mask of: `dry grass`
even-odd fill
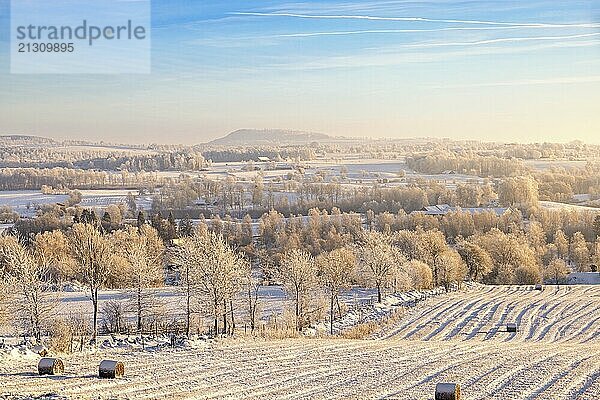
[[[278,339],[297,338],[301,337],[298,331],[291,327],[285,328],[280,327],[278,328],[269,327],[259,332],[260,337],[267,339]]]
[[[342,332],[339,336],[346,339],[364,339],[371,336],[385,328],[398,322],[405,315],[405,308],[401,307],[389,315],[377,321],[372,321],[356,325]]]
[[[53,351],[59,353],[68,353],[72,351],[72,347],[73,337],[72,327],[65,321],[61,319],[54,321],[51,332],[51,335],[49,339],[49,348]]]
[[[340,337],[347,339],[363,339],[368,337],[380,329],[380,325],[375,322],[367,322],[369,323],[358,324],[347,330],[341,333]]]

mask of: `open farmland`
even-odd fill
[[[411,310],[401,321],[389,330],[382,332],[381,337],[411,340],[436,341],[459,340],[473,340],[509,342],[554,342],[600,343],[600,286],[595,285],[583,286],[553,286],[547,285],[542,292],[526,286],[482,286],[467,292],[458,292],[430,299],[424,304]],[[505,333],[506,323],[517,323],[518,333]]]
[[[64,357],[68,368],[64,376],[48,378],[34,375],[37,358],[4,359],[0,365],[4,393],[55,394],[72,398],[126,399],[159,398],[181,399],[188,398],[340,398],[432,399],[435,383],[442,381],[454,381],[462,383],[464,399],[596,399],[600,389],[600,329],[600,286],[546,286],[542,292],[523,286],[493,287],[479,285],[467,290],[430,298],[409,309],[403,317],[370,340],[310,339],[262,340],[238,339],[198,342],[184,350],[167,349],[143,352],[124,347]],[[100,381],[95,377],[97,362],[106,357],[118,358],[126,362],[127,378],[115,381]],[[516,334],[501,332],[507,322],[518,322],[519,330]]]

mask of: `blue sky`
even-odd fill
[[[566,141],[577,139],[600,143],[600,0],[548,1],[452,1],[448,0],[418,1],[211,1],[153,0],[152,73],[148,75],[9,75],[9,0],[0,1],[0,132],[125,142],[200,143],[239,128],[284,128],[317,131],[335,135],[385,137],[443,137],[511,141]]]

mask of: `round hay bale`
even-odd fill
[[[113,379],[120,378],[124,376],[124,365],[122,362],[110,360],[102,360],[99,366],[99,377],[106,379]]]
[[[460,400],[460,384],[456,383],[439,383],[436,385],[435,396],[435,400]]]
[[[64,373],[64,364],[62,360],[57,358],[42,358],[38,364],[38,373],[41,375],[55,375]]]
[[[517,332],[517,324],[515,323],[508,323],[506,326],[506,331],[509,332]]]

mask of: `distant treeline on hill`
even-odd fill
[[[233,162],[256,161],[261,157],[266,157],[274,161],[290,159],[307,160],[311,160],[315,158],[315,153],[314,149],[307,147],[274,148],[272,147],[254,147],[252,148],[247,148],[215,150],[207,150],[202,153],[205,158],[214,162]]]
[[[70,155],[61,153],[47,159],[39,156],[29,159],[27,155],[7,156],[0,161],[0,168],[54,168],[58,167],[65,168],[89,170],[116,171],[125,170],[132,172],[147,171],[168,171],[172,170],[183,171],[195,171],[205,168],[208,164],[200,152],[175,152],[155,154],[125,155],[118,153],[112,155],[96,151],[91,153],[85,152],[78,156],[76,152]]]

